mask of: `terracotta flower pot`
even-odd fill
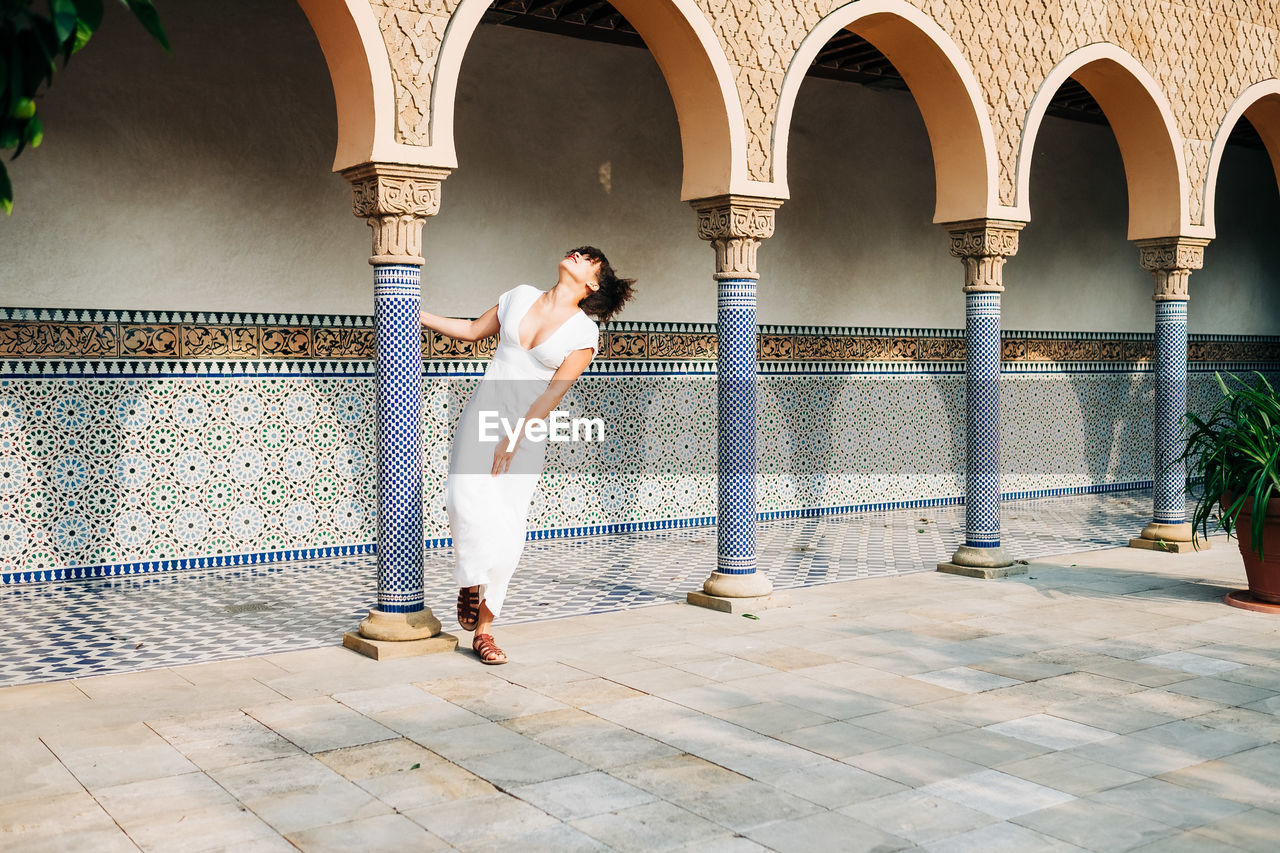
[[[1246,500],[1236,520],[1235,530],[1245,567],[1250,593],[1260,600],[1280,605],[1280,498],[1272,498],[1267,502],[1263,539],[1265,559],[1261,559],[1252,546],[1252,517],[1253,499]]]

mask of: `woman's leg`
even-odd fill
[[[457,621],[463,630],[472,631],[476,630],[479,614],[479,608],[481,597],[481,586],[459,587],[457,606]]]
[[[473,640],[473,649],[484,664],[500,664],[508,661],[505,653],[496,645],[490,632],[495,616],[490,610],[486,602],[482,600],[479,610],[479,616]]]

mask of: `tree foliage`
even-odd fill
[[[40,89],[52,83],[59,56],[65,69],[73,54],[83,49],[100,26],[104,15],[104,0],[0,0],[0,152],[14,151],[11,158],[16,158],[28,147],[39,147],[43,137],[43,127],[36,102]],[[172,52],[152,0],[120,0],[166,52]],[[0,159],[0,205],[8,215],[13,207],[13,189],[5,166]]]

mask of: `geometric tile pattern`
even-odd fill
[[[756,307],[756,281],[752,279],[726,279],[717,281],[719,346],[717,367],[718,439],[718,517],[722,521],[717,527],[718,546],[717,573],[741,575],[750,574],[756,571],[756,523],[757,423],[756,381],[757,371]]]
[[[422,405],[420,285],[421,268],[414,265],[377,264],[374,268],[374,283],[377,355],[376,359],[377,419],[377,497],[376,520],[378,577],[377,590],[378,610],[390,613],[411,613],[423,610],[422,553],[423,549],[422,494]]]
[[[1182,419],[1187,410],[1187,329],[1188,303],[1184,299],[1155,302],[1156,359],[1154,373],[1155,382],[1154,457],[1154,522],[1164,524],[1179,524],[1185,515],[1185,463],[1177,461],[1183,452]]]
[[[348,558],[0,587],[0,609],[7,617],[7,629],[0,634],[0,686],[130,671],[332,645],[367,613],[377,574],[375,557]],[[703,527],[527,543],[504,608],[502,623],[523,622],[684,601],[685,592],[701,583],[718,557],[715,532]],[[779,589],[931,570],[949,557],[964,528],[964,508],[953,506],[758,522],[758,563]],[[1012,501],[1004,503],[1005,547],[1019,560],[1116,546],[1146,520],[1151,504],[1149,489],[1105,494]],[[452,550],[441,548],[425,554],[426,600],[453,631]]]
[[[131,377],[0,378],[0,573],[126,565],[140,569],[186,558],[229,561],[233,555],[294,552],[300,549],[354,549],[371,542],[375,486],[372,431],[372,382],[367,378],[335,375],[302,377],[244,376],[171,377],[145,374]]]
[[[0,583],[32,582],[35,570],[66,572],[42,579],[213,567],[367,552],[374,541],[376,520],[374,382],[365,374],[343,376],[330,363],[322,373],[161,375],[155,366],[128,374],[0,376]],[[961,373],[924,365],[911,372],[830,371],[759,375],[757,382],[757,511],[767,513],[953,498],[964,495],[964,380]],[[606,420],[606,441],[552,443],[529,516],[530,531],[571,531],[586,527],[652,523],[706,524],[716,515],[716,376],[678,361],[646,373],[633,366],[600,362],[569,390],[562,409]],[[1005,494],[1150,481],[1152,469],[1152,374],[1053,364],[1037,371],[1007,371],[1000,376],[1002,468],[999,478]],[[442,494],[454,422],[483,365],[473,365],[464,376],[437,366],[424,379],[424,536],[434,548],[450,535]],[[1188,387],[1190,409],[1204,413],[1220,395],[1211,373],[1192,372]]]
[[[1001,296],[999,292],[966,292],[966,485],[967,503],[965,544],[971,547],[994,548],[1000,546],[1000,364],[1001,356],[1000,323]]]

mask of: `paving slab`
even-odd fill
[[[904,838],[918,845],[951,837],[993,823],[996,819],[985,813],[962,806],[949,800],[912,790],[908,790],[860,802],[843,808],[841,812],[897,837]]]
[[[657,799],[654,795],[600,771],[585,773],[512,788],[510,793],[563,821],[570,821],[650,803]]]
[[[1105,853],[1118,853],[1164,841],[1179,831],[1170,825],[1140,817],[1129,812],[1092,802],[1081,800],[1072,801],[1012,818],[1015,823],[1089,850]]]
[[[321,826],[291,833],[286,837],[296,848],[309,853],[328,853],[332,851],[400,849],[427,852],[451,850],[452,846],[401,814],[385,814],[366,818]]]
[[[1280,623],[1224,606],[1219,593],[1239,572],[1224,549],[1178,557],[1103,551],[1040,562],[1029,577],[993,583],[927,573],[792,590],[792,605],[746,621],[680,604],[503,626],[503,646],[520,653],[506,668],[480,668],[468,652],[378,663],[336,647],[0,690],[0,722],[11,733],[2,758],[16,769],[0,784],[0,821],[22,819],[22,848],[227,846],[241,850],[401,845],[430,850],[733,850],[858,848],[948,850],[1272,849],[1280,792]]]
[[[46,735],[43,741],[80,783],[90,790],[143,780],[174,776],[198,769],[176,749],[144,724],[138,722],[132,724],[51,735]]]
[[[724,827],[668,802],[656,800],[649,803],[616,810],[573,821],[573,826],[610,848],[625,853],[642,853],[671,850],[717,838],[724,838],[729,834]]]
[[[32,736],[0,743],[0,767],[6,768],[6,772],[0,775],[0,806],[45,799],[62,795],[81,793],[84,789],[81,784],[44,743]]]
[[[806,853],[831,843],[831,839],[840,839],[840,848],[851,853],[867,852],[886,853],[911,847],[911,842],[882,831],[839,812],[826,812],[821,814],[777,822],[746,832],[746,836],[779,853]]]

